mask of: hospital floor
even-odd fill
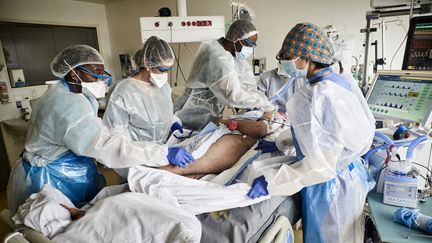
[[[101,168],[101,170],[106,179],[107,184],[109,185],[113,185],[118,184],[118,178],[116,174],[113,170],[109,169]],[[7,192],[8,191],[4,190],[0,192],[0,211],[7,208]],[[1,219],[0,222],[0,242],[3,242],[3,238],[4,238],[6,234],[10,232],[8,227]],[[295,230],[294,229],[295,243],[302,243],[302,231],[300,230]]]

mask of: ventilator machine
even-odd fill
[[[419,71],[381,71],[376,74],[375,80],[367,96],[367,103],[377,121],[377,128],[372,148],[363,158],[369,163],[371,172],[377,183],[375,191],[383,194],[383,203],[392,205],[405,207],[416,208],[418,200],[431,195],[431,160],[432,152],[431,141],[432,131],[431,127],[432,117],[432,73]]]

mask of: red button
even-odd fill
[[[155,27],[159,27],[159,22],[155,22],[154,25]]]
[[[190,26],[191,24],[192,23],[188,21],[187,24],[187,26]]]

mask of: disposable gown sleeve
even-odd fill
[[[287,110],[288,114],[296,114],[292,124],[294,132],[304,157],[303,159],[291,165],[284,165],[272,172],[272,176],[264,174],[269,181],[268,189],[271,195],[291,195],[301,190],[302,188],[328,181],[335,178],[339,158],[343,151],[345,143],[343,133],[344,129],[342,124],[346,123],[343,117],[336,114],[349,114],[350,110],[348,106],[344,103],[335,101],[328,97],[322,96],[312,101],[305,96],[295,100],[301,100],[299,103],[288,105]],[[277,141],[284,140],[292,140],[291,133],[292,132],[288,131],[281,134]],[[300,113],[298,107],[302,107]],[[331,112],[327,109],[331,106]]]
[[[257,89],[262,92],[268,97],[268,83],[266,81],[266,77],[263,75],[262,75],[257,78]]]
[[[245,109],[258,107],[264,109],[264,111],[273,111],[275,108],[261,91],[256,90],[256,92],[248,92],[242,88],[241,84],[236,73],[232,71],[230,74],[215,82],[209,87],[213,94],[217,97],[219,101],[225,105]]]
[[[171,125],[175,123],[176,122],[180,124],[181,125],[183,125],[181,120],[180,119],[180,118],[175,115],[173,115],[171,123]]]
[[[106,126],[103,126],[102,121],[92,113],[88,113],[69,127],[64,137],[65,145],[78,155],[87,156],[95,159],[110,168],[126,168],[138,165],[143,165],[155,167],[163,166],[169,164],[167,159],[168,149],[168,145],[160,145],[149,142],[134,142],[123,128],[115,129],[117,128],[110,129]]]
[[[124,102],[122,97],[118,95],[117,95],[115,91],[111,96],[103,118],[103,125],[107,126],[110,129],[112,129],[120,126],[125,128],[126,129],[129,122],[129,114],[125,106],[125,102]]]
[[[281,151],[286,151],[291,148],[292,148],[293,144],[293,140],[292,136],[291,131],[290,129],[285,129],[276,139],[275,141],[277,149]]]

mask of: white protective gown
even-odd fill
[[[153,84],[132,78],[128,78],[120,81],[111,95],[107,108],[104,115],[103,122],[109,129],[121,127],[127,130],[133,141],[143,141],[154,142],[158,144],[164,144],[169,136],[171,125],[175,122],[181,123],[180,120],[173,115],[173,105],[171,99],[171,88],[168,83],[159,88]]]
[[[221,115],[225,106],[245,109],[258,107],[262,108],[266,111],[271,111],[275,108],[268,100],[263,93],[255,89],[255,79],[250,80],[253,76],[252,70],[246,61],[236,61],[231,54],[225,50],[221,44],[216,40],[202,42],[201,45],[191,70],[192,70],[186,85],[185,93],[175,101],[174,111],[183,123],[186,128],[197,130],[201,129],[211,121]]]
[[[164,145],[157,145],[153,143],[143,142],[134,142],[130,140],[129,136],[120,130],[110,130],[106,127],[102,125],[102,120],[96,116],[94,104],[90,105],[93,98],[89,98],[83,94],[71,93],[63,83],[53,86],[41,97],[33,111],[29,124],[29,129],[26,140],[25,147],[26,151],[25,156],[32,165],[46,165],[51,161],[57,159],[63,154],[69,150],[78,155],[94,158],[108,167],[113,168],[120,168],[129,167],[137,165],[158,166],[169,165],[168,161],[166,157],[168,153],[168,148]]]
[[[280,150],[292,144],[296,147],[296,156],[299,161],[291,165],[284,165],[260,172],[268,181],[268,188],[271,195],[290,195],[301,190],[303,208],[304,242],[363,242],[364,226],[363,208],[367,194],[370,189],[367,170],[359,158],[369,150],[373,139],[375,127],[375,121],[357,85],[343,76],[332,74],[324,76],[322,81],[306,86],[302,89],[297,91],[287,104],[287,112],[290,116],[292,130],[288,130],[281,134],[275,142]]]
[[[336,170],[344,168],[355,159],[366,153],[369,149],[374,135],[375,121],[357,85],[351,83],[352,91],[347,90],[334,82],[326,80],[313,85],[307,85],[302,89],[297,91],[287,104],[287,111],[301,151],[305,157],[301,161],[292,166],[282,166],[277,172],[273,171],[267,178],[272,178],[269,182],[269,190],[272,195],[290,195],[301,190],[302,188],[330,180],[336,176]],[[276,139],[276,146],[282,151],[288,149],[292,146],[292,135],[290,130],[287,130]]]
[[[93,179],[94,175],[88,174],[88,168],[79,169],[75,164],[82,163],[88,158],[93,158],[110,168],[125,168],[138,165],[157,166],[169,165],[167,158],[168,146],[145,142],[135,142],[131,140],[129,135],[120,129],[110,130],[102,124],[102,120],[96,116],[97,110],[97,101],[89,94],[71,93],[64,82],[50,87],[37,103],[30,118],[28,132],[26,137],[24,158],[27,162],[21,161],[13,168],[8,186],[8,199],[9,205],[13,211],[32,193],[39,191],[35,184],[51,183],[52,186],[57,187],[50,181],[58,181],[63,184],[65,183],[73,188],[78,185],[88,183]],[[27,175],[24,164],[31,167],[31,174]],[[71,176],[83,181],[75,181],[71,178],[67,180],[60,179]]]

